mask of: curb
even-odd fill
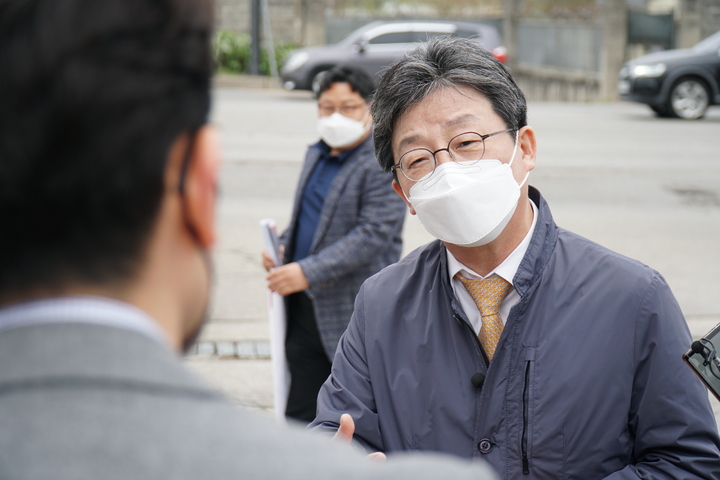
[[[201,341],[192,346],[188,352],[186,357],[193,358],[207,358],[216,357],[220,359],[266,360],[270,360],[270,346],[268,341],[239,341],[235,342],[229,341]]]
[[[240,75],[223,74],[214,74],[212,81],[213,88],[237,88],[260,89],[282,89],[281,83],[280,79],[266,76]]]

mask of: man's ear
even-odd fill
[[[397,194],[401,197],[408,207],[409,211],[412,215],[416,215],[416,212],[413,207],[405,195],[401,187],[396,180],[392,180],[392,187]]]
[[[215,240],[215,209],[217,193],[217,186],[220,163],[220,152],[218,135],[214,127],[206,124],[196,132],[184,182],[184,194],[181,200],[184,211],[185,220],[194,231],[195,236],[201,247],[211,247]]]
[[[536,154],[537,149],[536,138],[533,128],[526,125],[526,127],[521,128],[518,134],[518,147],[522,155],[521,160],[525,171],[528,172],[535,168]]]

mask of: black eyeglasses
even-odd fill
[[[484,135],[474,132],[466,132],[453,137],[449,142],[447,148],[439,149],[433,152],[427,149],[421,148],[411,150],[402,155],[398,163],[391,167],[391,172],[399,169],[408,180],[415,182],[419,181],[433,173],[437,166],[437,154],[442,151],[447,151],[451,159],[456,162],[461,162],[465,165],[472,165],[481,160],[485,152],[485,140],[490,137],[516,130],[511,128]]]
[[[357,111],[367,104],[361,104],[343,105],[339,107],[329,104],[319,104],[318,106],[321,116],[329,116],[336,112],[340,113],[344,116],[349,117],[353,116]]]

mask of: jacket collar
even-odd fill
[[[331,147],[326,144],[323,140],[319,140],[316,144],[310,146],[310,149],[319,150],[319,155],[318,159],[330,156]],[[362,148],[365,143],[365,141],[354,147],[351,149],[344,151],[336,156],[338,162],[341,164],[350,156],[357,150]]]
[[[348,155],[344,158],[339,170],[328,191],[322,207],[321,214],[311,246],[310,252],[315,252],[318,245],[322,242],[339,203],[340,197],[345,190],[346,185],[350,179],[356,173],[357,163],[368,156],[374,157],[374,149],[372,133],[367,139],[358,146],[353,149],[343,153]],[[314,160],[313,165],[319,160],[319,156]],[[302,186],[304,191],[305,185]]]
[[[332,183],[324,202],[320,220],[311,247],[311,253],[324,236],[328,224],[338,200],[351,176],[354,171],[354,165],[368,155],[375,156],[372,133],[365,141],[353,149],[343,153],[344,157],[341,167]],[[322,157],[323,151],[320,146],[323,142],[317,142],[308,148],[299,179],[294,201],[291,219],[286,232],[290,232],[288,239],[290,244],[286,246],[284,261],[289,261],[288,254],[294,250],[294,234],[297,224],[297,218],[304,191],[310,176],[313,170]]]
[[[0,370],[0,390],[8,388],[29,388],[34,386],[67,385],[104,386],[121,390],[141,388],[148,391],[184,393],[211,398],[218,396],[200,380],[184,368],[176,353],[145,335],[127,329],[98,324],[82,323],[57,323],[32,325],[5,331],[0,334]]]
[[[310,146],[308,150],[308,159],[307,164],[304,168],[305,172],[301,180],[303,185],[306,183],[309,176],[315,166],[325,155],[329,155],[330,148],[321,140]],[[352,163],[369,151],[374,151],[373,137],[372,133],[366,139],[357,146],[338,155],[338,160],[343,166],[347,163]]]
[[[529,186],[529,196],[538,208],[538,216],[536,226],[526,253],[513,280],[514,287],[521,297],[525,296],[531,288],[539,279],[548,263],[556,245],[558,233],[558,228],[553,219],[549,206],[537,189]]]

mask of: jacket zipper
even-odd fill
[[[471,325],[470,325],[455,311],[453,316],[455,320],[467,327],[470,331],[475,339],[481,353],[483,359],[485,363],[486,369],[489,368],[489,361],[480,341],[477,334],[476,334]]]
[[[523,394],[523,424],[521,444],[523,474],[529,474],[528,443],[528,425],[529,393],[529,388],[530,360],[528,360],[526,365]]]
[[[529,378],[531,361],[529,359],[527,362],[525,373],[523,393],[523,426],[521,443],[521,447],[523,474],[529,475],[529,464],[527,438],[528,434],[529,400]],[[453,316],[455,320],[464,325],[471,331],[480,349],[486,368],[489,368],[489,361],[486,354],[483,349],[478,337],[471,326],[466,322],[462,318],[456,311]]]

